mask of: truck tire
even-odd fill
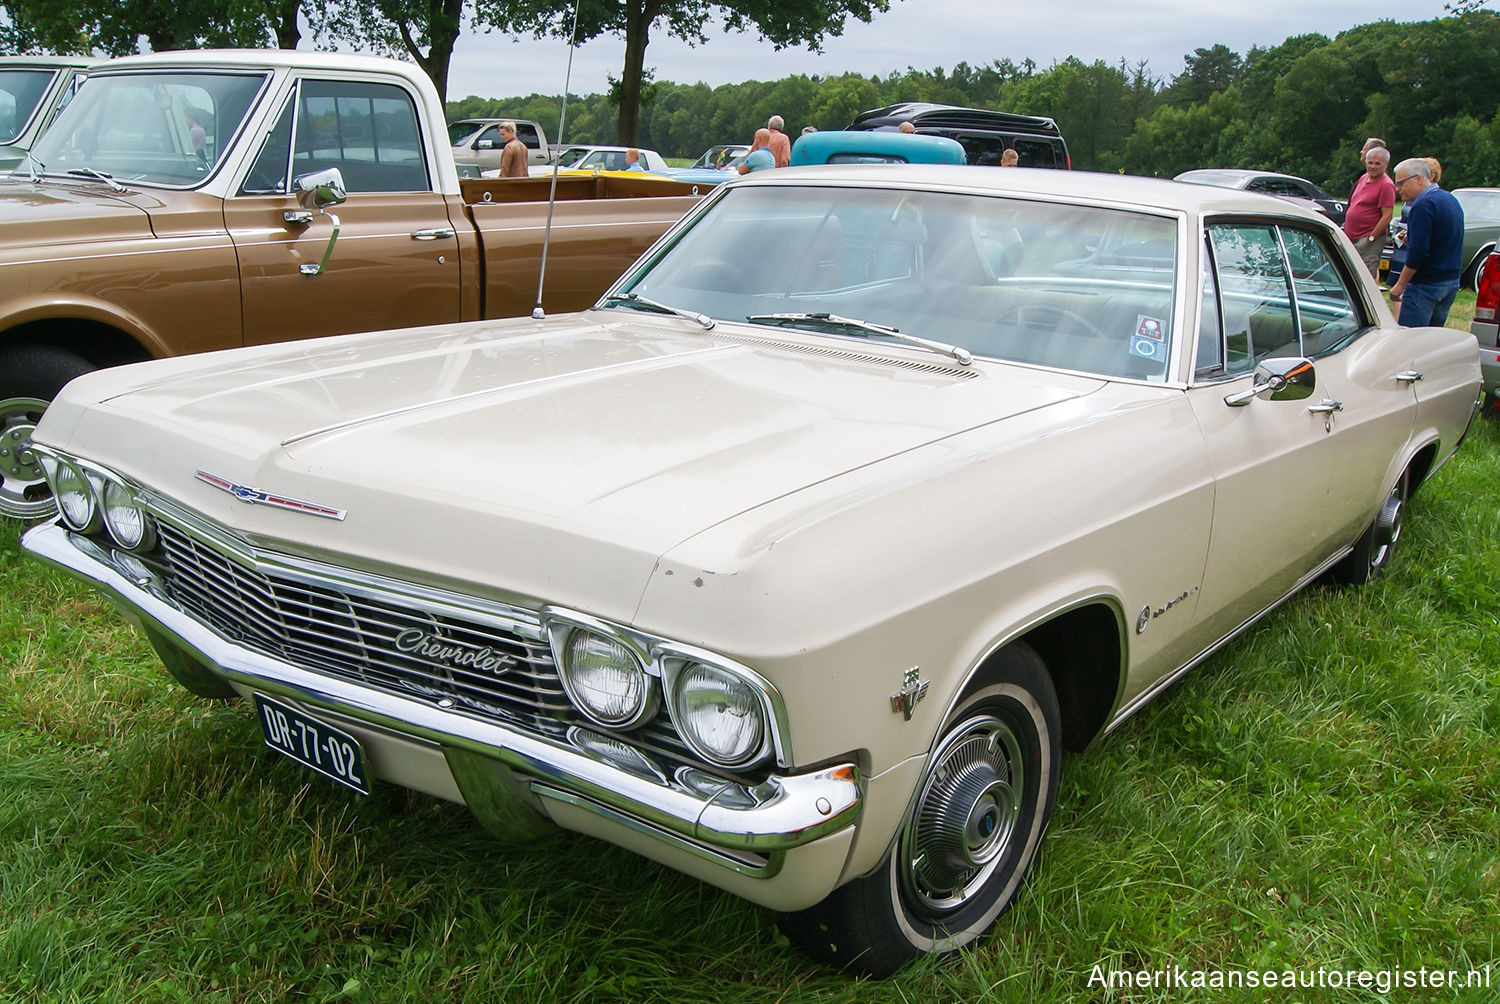
[[[31,450],[31,434],[49,403],[68,381],[97,367],[76,354],[47,345],[20,344],[0,347],[0,515],[31,521],[49,517],[56,509],[35,454]]]
[[[998,652],[982,685],[965,696],[940,733],[899,834],[883,863],[872,873],[841,886],[816,907],[780,918],[783,931],[812,957],[856,974],[883,979],[919,955],[949,953],[980,938],[1011,904],[1036,855],[1055,803],[1061,744],[1059,707],[1052,681],[1039,655],[1019,641]]]

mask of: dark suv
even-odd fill
[[[1048,117],[1023,115],[921,102],[908,102],[863,112],[848,126],[850,130],[896,130],[902,122],[911,122],[918,133],[948,137],[959,142],[965,148],[968,164],[999,164],[1003,151],[1009,147],[1019,154],[1018,166],[1069,169],[1071,165],[1065,142],[1054,120]]]

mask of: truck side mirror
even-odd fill
[[[489,150],[493,149],[495,145],[493,140],[486,139],[476,141],[475,148],[481,150]]]
[[[330,238],[320,262],[316,264],[304,263],[299,268],[300,273],[309,277],[319,275],[324,271],[340,232],[341,224],[337,216],[327,211],[329,206],[341,204],[347,200],[347,193],[340,171],[335,167],[294,178],[293,187],[299,203],[307,214],[313,211],[328,217],[332,225]],[[312,222],[309,214],[304,222]]]

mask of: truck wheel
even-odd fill
[[[983,687],[965,697],[939,736],[893,849],[875,872],[842,886],[816,907],[782,917],[782,929],[814,958],[852,972],[883,979],[919,955],[951,952],[978,939],[1010,905],[1038,849],[1056,798],[1060,747],[1059,713],[1054,689],[1043,662],[1029,646],[1016,642],[999,653]]]
[[[55,511],[54,503],[31,445],[31,433],[51,400],[68,380],[96,368],[86,360],[72,353],[51,346],[24,344],[0,348],[0,515],[29,520],[45,519]]]

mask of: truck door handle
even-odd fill
[[[416,240],[425,241],[453,239],[456,235],[455,229],[450,227],[419,230],[412,232],[410,236]]]
[[[1409,370],[1398,373],[1395,378],[1399,382],[1410,384],[1423,380],[1423,373],[1419,371]]]

